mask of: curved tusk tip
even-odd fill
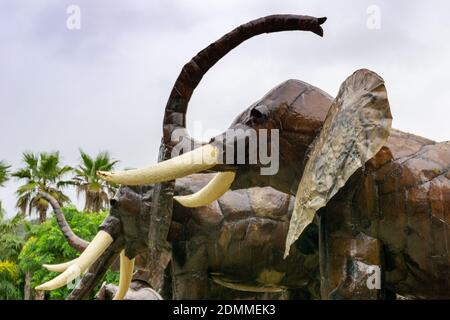
[[[67,268],[68,267],[63,267],[52,265],[46,264],[44,264],[41,266],[49,271],[54,272],[62,272],[66,270]]]
[[[49,271],[56,272],[63,272],[73,264],[74,264],[77,259],[73,259],[73,260],[64,263],[58,264],[43,264],[42,266]]]
[[[174,196],[173,199],[175,200],[183,206],[189,208],[196,208],[209,205],[217,199],[205,199],[207,200],[201,199],[197,199],[192,195],[188,195],[184,196]]]
[[[52,289],[48,288],[48,287],[45,283],[43,284],[42,284],[34,288],[35,290],[42,291],[47,291]]]
[[[189,200],[193,197],[189,196],[174,196],[173,199],[182,205],[182,206],[190,208],[202,206],[203,205],[199,205],[191,204],[193,203]]]
[[[173,199],[177,201],[178,202],[183,205],[183,197],[185,196],[173,196]]]
[[[43,264],[42,267],[50,271],[53,271],[54,270],[53,265],[49,264]]]
[[[192,208],[200,207],[209,205],[218,199],[226,193],[230,188],[235,178],[236,173],[231,171],[229,172],[221,172],[216,175],[209,183],[196,193],[190,195],[180,196],[175,196],[172,198],[185,207]]]

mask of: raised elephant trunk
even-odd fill
[[[245,41],[255,36],[265,33],[270,33],[284,31],[293,31],[297,30],[310,31],[320,36],[323,36],[323,30],[321,26],[326,20],[326,17],[318,18],[300,15],[287,15],[272,15],[253,20],[236,28],[208,46],[200,52],[187,63],[183,67],[173,87],[166,106],[163,125],[164,133],[163,139],[166,143],[172,141],[172,133],[178,128],[185,128],[187,107],[193,92],[207,71],[229,52]]]

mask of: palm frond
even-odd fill
[[[37,170],[38,162],[39,160],[38,155],[27,151],[23,153],[23,162],[32,170]]]
[[[0,161],[0,187],[4,186],[4,184],[9,178],[9,172],[10,166],[5,163],[4,161]]]
[[[73,171],[73,168],[70,166],[65,166],[61,168],[59,168],[58,173],[58,177],[61,177],[65,175],[65,174]]]
[[[69,203],[70,202],[70,198],[62,192],[60,190],[54,189],[50,189],[48,190],[47,190],[49,194],[55,198],[59,203],[62,207],[65,203]]]
[[[112,170],[115,165],[120,161],[116,160],[111,160],[111,156],[108,151],[103,151],[98,154],[95,161],[96,167],[96,171],[99,170],[103,170],[108,171]]]
[[[69,186],[75,186],[77,185],[76,181],[72,180],[61,180],[56,183],[57,188],[63,188]]]
[[[90,172],[91,170],[94,166],[94,160],[86,153],[82,150],[81,149],[79,150],[80,154],[82,163],[81,164],[79,167],[83,169],[81,170],[85,172]]]
[[[59,154],[58,152],[50,153],[46,153],[44,152],[40,154],[39,172],[38,170],[38,172],[40,177],[46,180],[54,181],[58,174],[59,169],[58,165],[60,160],[59,159]]]
[[[116,160],[111,162],[98,167],[97,171],[98,170],[107,171],[111,171],[115,166],[115,165],[121,161],[118,160]]]
[[[23,185],[19,186],[16,192],[16,195],[21,196],[25,194],[30,194],[36,191],[39,186],[40,185],[36,182],[30,182]]]
[[[19,179],[32,179],[32,173],[30,169],[28,168],[22,168],[17,170],[12,173],[11,172],[11,177],[12,176]]]
[[[86,173],[84,171],[78,168],[75,168],[74,171],[75,175],[78,176],[82,176]]]
[[[26,213],[28,210],[28,214],[31,215],[31,209],[32,209],[30,205],[31,194],[30,193],[26,193],[21,196],[18,197],[16,204],[16,208],[18,208],[22,213]]]

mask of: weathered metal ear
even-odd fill
[[[295,242],[307,225],[311,223],[318,209],[325,206],[356,170],[361,167],[380,150],[388,138],[391,126],[392,118],[383,79],[375,73],[365,68],[357,71],[347,78],[341,86],[338,94],[331,106],[320,134],[314,141],[297,192],[286,243],[285,258],[289,253],[290,246]]]

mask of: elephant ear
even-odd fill
[[[314,141],[297,190],[293,214],[291,218],[284,256],[288,256],[291,245],[296,241],[307,225],[311,223],[318,209],[325,206],[330,199],[342,188],[351,175],[377,153],[386,142],[390,131],[392,118],[383,79],[375,73],[369,70],[363,69],[357,71],[345,80],[330,108],[321,131]]]

